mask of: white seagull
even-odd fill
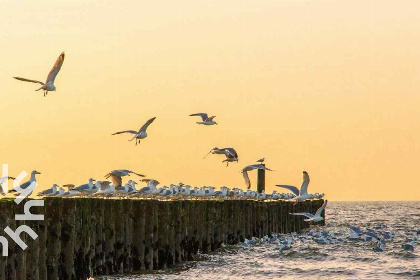
[[[247,189],[250,189],[251,187],[251,185],[249,177],[247,172],[256,169],[261,169],[263,170],[274,171],[270,169],[265,167],[264,165],[258,164],[252,164],[254,165],[249,165],[245,167],[241,170],[241,172],[243,175]]]
[[[54,185],[52,187],[48,189],[38,193],[37,196],[52,196],[56,195],[58,191],[58,187],[60,187],[56,184],[52,184]]]
[[[21,189],[25,189],[29,187],[33,182],[36,182],[36,178],[35,175],[40,174],[41,174],[41,173],[35,170],[34,169],[31,173],[31,177],[29,181],[26,182],[19,186]],[[13,189],[9,192],[18,192],[14,189]],[[31,191],[29,195],[33,193]],[[21,194],[16,194],[19,195]]]
[[[327,204],[328,200],[325,200],[322,206],[316,211],[315,215],[314,215],[310,213],[288,213],[291,215],[301,215],[306,217],[308,219],[304,219],[304,221],[311,222],[319,222],[325,219],[321,216],[322,212],[325,208]]]
[[[56,88],[54,84],[55,79],[61,68],[64,61],[65,56],[65,52],[62,52],[56,61],[47,78],[45,83],[42,82],[37,80],[32,80],[24,78],[18,77],[12,77],[18,80],[27,82],[38,83],[42,85],[39,89],[35,90],[38,91],[42,89],[44,92],[44,98],[48,93],[48,91],[56,91]]]
[[[128,140],[131,141],[135,139],[136,139],[136,146],[139,142],[140,144],[140,140],[146,138],[147,136],[146,130],[151,123],[157,118],[155,117],[154,117],[150,119],[137,131],[131,130],[122,131],[111,134],[114,135],[125,133],[129,133],[134,135],[132,139]]]
[[[205,113],[195,113],[188,116],[200,116],[202,118],[202,122],[196,122],[197,124],[208,125],[216,125],[218,124],[214,121],[213,120],[216,116],[207,117],[209,116]]]
[[[308,173],[305,171],[303,171],[303,181],[300,190],[297,187],[289,185],[275,185],[279,187],[285,188],[293,192],[296,196],[295,198],[296,202],[296,203],[300,201],[304,201],[304,200],[312,198],[312,197],[307,191],[310,180]]]
[[[110,178],[113,184],[118,187],[122,185],[122,178],[120,177],[126,176],[130,176],[130,174],[134,174],[141,177],[145,177],[146,176],[129,170],[123,169],[121,170],[113,170],[111,171],[107,174],[105,176],[106,179]]]
[[[81,185],[77,187],[70,189],[73,191],[77,191],[83,193],[92,193],[92,190],[94,186],[93,182],[96,180],[92,178],[90,178],[88,183],[86,184]]]
[[[5,193],[5,192],[3,188],[3,183],[10,179],[12,180],[16,180],[15,179],[14,177],[6,176],[8,177],[4,176],[0,178],[0,195],[1,193],[4,197]],[[7,186],[6,187],[7,189]]]

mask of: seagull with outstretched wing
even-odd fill
[[[112,183],[115,187],[122,186],[122,177],[125,176],[130,176],[130,174],[134,174],[140,177],[144,177],[146,176],[129,170],[123,169],[121,170],[113,170],[111,171],[107,174],[105,176],[106,179],[110,178],[112,182]]]
[[[157,118],[155,117],[154,117],[150,119],[137,131],[131,130],[122,131],[111,134],[114,135],[125,133],[129,133],[134,135],[132,139],[128,140],[131,141],[135,139],[136,139],[136,146],[139,142],[140,144],[140,140],[146,138],[148,134],[147,135],[146,130],[151,123]]]
[[[56,91],[56,88],[54,84],[55,79],[61,68],[64,61],[65,56],[65,52],[62,52],[56,61],[47,78],[45,83],[41,82],[42,81],[28,79],[19,77],[12,77],[18,80],[27,82],[38,83],[42,85],[41,87],[36,90],[37,91],[41,90],[41,88],[44,92],[44,98],[48,93],[50,91]]]
[[[201,122],[196,122],[197,124],[208,125],[217,125],[217,122],[213,121],[213,119],[217,116],[213,116],[209,117],[208,114],[204,113],[195,113],[188,116],[199,116],[203,119],[202,120]]]
[[[307,191],[310,180],[310,178],[307,172],[305,171],[303,171],[303,181],[300,190],[297,187],[289,185],[277,185],[275,186],[285,188],[287,189],[294,193],[296,196],[295,198],[296,202],[303,201],[307,199],[313,198],[313,196],[307,193],[309,192]]]
[[[263,170],[274,171],[268,168],[263,165],[259,164],[252,164],[254,165],[249,165],[245,167],[241,170],[241,172],[243,175],[245,182],[246,187],[247,185],[247,189],[250,189],[251,187],[250,178],[249,180],[248,171],[250,171],[256,169],[261,169]]]
[[[297,215],[304,216],[307,218],[303,220],[305,221],[310,222],[319,222],[323,220],[325,219],[321,216],[321,215],[325,208],[327,204],[328,200],[325,200],[322,206],[316,211],[315,215],[314,215],[310,213],[288,213],[291,215]]]

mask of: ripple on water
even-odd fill
[[[349,231],[346,225],[353,225],[361,227],[378,228],[389,231],[394,231],[395,235],[394,240],[387,242],[385,252],[379,253],[373,252],[374,243],[361,241],[345,241],[332,245],[322,245],[307,241],[303,242],[296,240],[291,249],[280,253],[278,244],[262,244],[245,247],[241,245],[235,246],[227,246],[214,253],[199,256],[199,261],[187,262],[165,271],[149,272],[127,276],[117,276],[101,278],[109,280],[145,280],[168,279],[172,280],[185,279],[216,280],[256,279],[260,280],[277,279],[306,279],[311,280],[326,279],[330,280],[353,279],[420,279],[420,241],[416,246],[414,252],[404,251],[401,246],[414,234],[414,229],[420,229],[420,202],[331,202],[326,212],[328,224],[325,228],[312,227],[310,231],[344,232],[346,236]]]

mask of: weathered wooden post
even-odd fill
[[[265,170],[263,169],[258,169],[257,172],[257,190],[260,194],[263,191],[265,191]],[[266,165],[262,164],[260,164],[264,166]]]

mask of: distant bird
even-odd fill
[[[217,116],[213,116],[209,117],[206,113],[195,113],[188,116],[199,116],[203,119],[202,120],[201,122],[196,122],[197,124],[208,125],[216,125],[218,124],[214,121],[212,120]]]
[[[246,187],[247,185],[247,189],[250,189],[251,187],[251,185],[249,177],[247,172],[256,169],[261,169],[263,170],[274,171],[270,169],[265,167],[264,165],[259,164],[255,164],[253,165],[249,165],[245,167],[241,170],[241,172],[243,175],[245,182]]]
[[[32,80],[24,78],[18,77],[12,77],[18,80],[27,82],[38,83],[42,85],[39,89],[35,90],[38,91],[42,89],[44,92],[44,98],[48,93],[48,91],[56,91],[56,88],[54,84],[55,79],[61,68],[64,61],[65,56],[65,52],[62,52],[56,61],[47,78],[45,83],[42,82],[37,80]]]
[[[413,251],[414,251],[414,247],[415,241],[413,240],[411,240],[411,242],[407,244],[403,244],[402,247],[404,250]]]
[[[30,180],[24,183],[19,186],[22,189],[27,189],[34,181],[36,184],[36,177],[34,177],[38,174],[42,174],[41,173],[35,170],[34,169],[31,173],[31,175]],[[18,192],[14,189],[13,189],[9,192]],[[32,194],[32,190],[29,194],[29,195]],[[17,194],[18,195],[21,193]]]
[[[301,215],[306,217],[308,219],[304,219],[304,221],[309,222],[319,222],[325,219],[321,216],[321,215],[325,208],[327,204],[328,200],[325,200],[322,206],[316,211],[315,215],[314,215],[310,213],[288,213],[291,215]]]
[[[113,184],[113,185],[117,187],[122,185],[122,178],[120,177],[126,176],[130,176],[130,174],[134,174],[141,177],[145,177],[146,176],[129,170],[121,169],[123,170],[113,170],[111,171],[107,174],[105,176],[106,179],[110,178]]]
[[[57,194],[58,192],[58,187],[60,187],[56,184],[52,184],[54,185],[52,187],[48,189],[38,193],[37,196],[53,196]]]
[[[122,131],[111,134],[114,135],[120,134],[124,133],[127,133],[134,134],[133,138],[128,141],[131,141],[135,139],[136,139],[136,146],[139,142],[140,144],[140,140],[146,138],[148,134],[147,135],[146,130],[151,123],[157,118],[155,117],[154,117],[150,119],[137,131],[131,130]]]
[[[262,163],[265,161],[265,158],[260,158],[262,159],[259,159],[255,162]]]
[[[285,188],[293,192],[296,196],[295,201],[296,199],[296,203],[300,201],[303,201],[307,199],[312,198],[312,196],[308,194],[307,190],[310,180],[308,173],[305,171],[303,171],[303,181],[300,190],[297,187],[289,185],[275,185],[279,187]]]

